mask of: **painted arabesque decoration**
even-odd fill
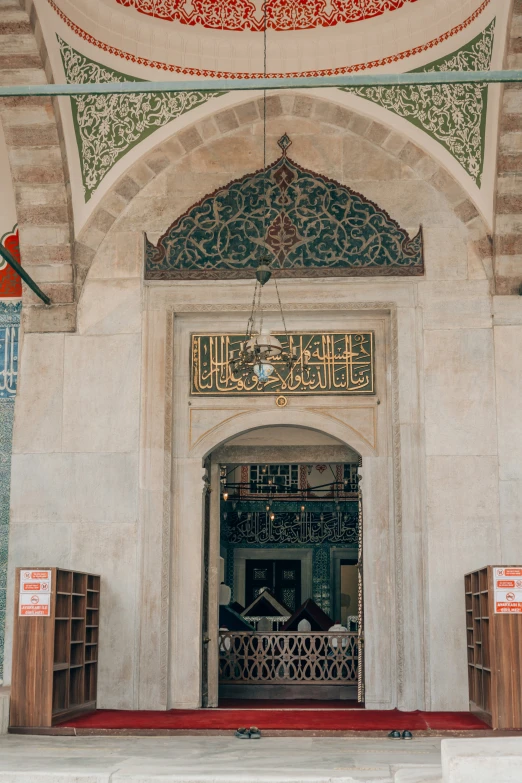
[[[110,169],[134,146],[155,131],[190,110],[221,94],[220,92],[203,92],[196,90],[192,92],[166,93],[150,93],[119,95],[87,95],[70,98],[82,173],[85,201],[88,201]],[[95,62],[74,49],[57,35],[67,83],[81,84],[90,83],[126,82],[131,81],[139,82],[146,81],[122,73]]]
[[[318,27],[328,27],[370,19],[400,8],[418,0],[334,0],[307,0],[270,0],[253,2],[252,0],[154,0],[115,0],[120,5],[132,8],[145,15],[166,21],[213,29],[232,31],[250,31],[263,32],[265,24],[264,14],[266,5],[266,28],[275,31],[288,31],[312,29]]]
[[[148,280],[251,277],[253,268],[259,264],[260,254],[264,253],[274,274],[280,277],[361,276],[374,275],[420,275],[424,271],[422,229],[412,238],[383,209],[355,191],[333,180],[305,169],[286,156],[291,140],[285,135],[279,140],[282,155],[267,168],[234,181],[207,196],[174,221],[155,246],[147,239],[145,276]]]
[[[488,86],[482,83],[461,85],[414,85],[391,87],[385,86],[354,88],[345,89],[381,106],[407,120],[436,140],[455,158],[474,181],[476,185],[480,187],[484,163]],[[494,38],[495,19],[486,28],[486,29],[458,50],[424,67],[412,70],[411,72],[454,71],[486,71],[490,69]]]
[[[83,181],[85,202],[89,200],[114,165],[133,148],[155,131],[190,110],[221,94],[217,92],[207,93],[195,90],[187,93],[91,96],[70,98]],[[346,89],[396,114],[422,130],[446,149],[480,187],[484,161],[488,87],[482,84],[472,85],[439,85]],[[489,70],[491,61],[495,24],[493,20],[485,30],[452,54],[416,70],[420,71]],[[57,36],[67,83],[145,81],[97,63],[76,50],[59,36]],[[368,68],[380,64],[368,63]]]

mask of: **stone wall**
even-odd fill
[[[69,201],[68,174],[57,103],[47,98],[2,98],[0,105],[1,115],[12,173],[23,263],[33,278],[53,301],[53,307],[45,309],[38,297],[24,285],[24,324],[26,331],[72,331],[75,327],[72,252],[72,220]],[[32,1],[5,0],[1,3],[0,34],[2,53],[0,60],[0,83],[4,85],[22,84],[35,85],[52,82],[52,75],[40,27]]]
[[[497,294],[517,294],[522,282],[522,243],[520,235],[522,206],[522,85],[513,84],[504,86],[500,123],[497,174],[495,251],[495,281]],[[509,69],[521,68],[522,61],[522,3],[518,0],[514,0],[512,15],[506,50],[505,67]]]
[[[79,306],[77,334],[26,334],[14,435],[10,574],[21,561],[40,560],[101,573],[104,585],[100,654],[99,705],[105,707],[197,706],[199,696],[197,566],[198,537],[189,539],[190,527],[201,523],[188,509],[196,508],[202,462],[182,451],[190,402],[183,391],[188,365],[182,334],[190,320],[212,330],[245,321],[252,294],[250,280],[143,285],[143,230],[154,242],[178,214],[219,186],[260,167],[262,159],[262,122],[257,101],[214,116],[168,140],[131,169],[110,193],[80,237],[84,282]],[[371,318],[392,331],[381,346],[383,366],[376,440],[364,469],[365,516],[368,526],[366,580],[369,700],[374,706],[466,710],[466,643],[463,627],[462,574],[487,562],[513,559],[503,546],[511,523],[508,507],[520,490],[516,464],[506,462],[503,518],[499,518],[497,407],[515,411],[517,374],[514,357],[518,312],[513,297],[502,297],[505,328],[496,319],[495,348],[492,311],[499,306],[491,294],[490,249],[482,222],[457,184],[418,147],[385,126],[326,102],[291,93],[269,100],[268,159],[278,157],[277,139],[286,131],[293,140],[292,157],[302,165],[351,186],[387,210],[412,235],[422,223],[425,241],[426,277],[376,280],[286,280],[279,283],[291,330],[305,318],[329,325]],[[516,448],[516,430],[499,416],[502,454]],[[188,458],[190,480],[171,498],[169,488]],[[180,311],[179,325],[169,339],[169,310]],[[384,584],[376,581],[371,568],[376,564],[391,574]],[[502,350],[505,364],[495,377],[495,350]],[[172,403],[175,407],[173,447],[168,422]],[[186,499],[192,479],[196,484],[195,506]],[[326,432],[334,420],[323,418]]]

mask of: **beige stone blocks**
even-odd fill
[[[135,522],[137,514],[137,455],[130,453],[88,453],[74,452],[68,453],[14,454],[13,459],[11,494],[12,511],[11,520],[14,529],[21,523],[64,523],[69,526],[73,523],[106,524]]]
[[[24,331],[32,333],[37,332],[43,333],[58,332],[74,332],[76,329],[76,306],[73,302],[62,305],[53,305],[49,307],[43,305],[37,306],[25,306],[22,315],[22,320]]]
[[[431,330],[424,332],[424,380],[426,447],[426,455],[497,455],[497,430],[495,404],[495,372],[492,329],[485,329],[463,329]]]
[[[64,359],[63,423],[62,447],[65,452],[129,452],[137,450],[138,442],[140,375],[141,357],[141,337],[134,334],[99,335],[66,337]]]
[[[490,328],[492,324],[492,307],[490,295],[490,286],[488,280],[459,281],[455,280],[451,282],[427,282],[418,289],[419,302],[423,309],[424,329],[435,329]]]
[[[522,480],[522,354],[520,348],[522,337],[522,326],[522,325],[499,325],[494,328],[496,369],[498,433],[499,443],[500,476],[501,480]],[[522,298],[518,299],[522,304]]]
[[[15,411],[15,425],[13,433],[13,453],[60,452],[62,447],[62,427],[64,334],[25,334],[21,355],[20,372]]]
[[[470,570],[497,561],[500,557],[498,477],[498,461],[496,456],[428,456],[426,462],[426,512],[427,548],[429,583],[427,599],[429,604],[429,682],[432,710],[468,710],[466,637],[462,630],[463,574]]]
[[[78,334],[124,334],[129,333],[136,334],[141,331],[141,282],[138,278],[107,280],[86,280],[78,307]]]

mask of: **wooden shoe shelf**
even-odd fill
[[[73,717],[96,709],[100,598],[100,575],[56,568],[41,569],[51,571],[50,616],[19,616],[21,572],[29,570],[17,568],[16,573],[16,590],[10,718],[10,727],[49,727]]]

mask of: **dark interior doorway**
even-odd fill
[[[247,560],[245,575],[245,596],[246,606],[250,605],[255,598],[259,595],[263,588],[268,588],[274,597],[292,613],[301,605],[301,560],[268,560]]]

